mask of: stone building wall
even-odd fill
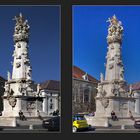
[[[99,83],[94,83],[90,81],[83,80],[75,78],[73,78],[73,82],[72,89],[73,87],[72,91],[73,89],[72,96],[72,113],[74,114],[81,113],[85,113],[85,112],[87,113],[94,112],[96,108],[95,104],[95,100],[94,96],[95,98],[97,91],[97,84]]]
[[[0,111],[3,111],[3,101],[2,97],[4,93],[4,88],[5,82],[6,80],[4,78],[0,77]]]

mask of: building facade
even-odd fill
[[[40,89],[40,94],[44,97],[43,100],[42,104],[43,110],[43,112],[47,113],[48,115],[52,115],[54,111],[60,110],[59,111],[60,114],[61,110],[61,105],[60,90],[60,82],[58,81],[50,80],[48,81],[47,81],[40,83],[41,91]]]
[[[138,83],[131,84],[129,87],[131,90],[130,94],[131,94],[135,97],[135,101],[133,105],[131,106],[134,106],[135,110],[135,113],[140,114],[140,82],[136,82]]]
[[[89,113],[94,112],[96,108],[95,104],[95,100],[94,97],[96,96],[97,90],[97,88],[96,90],[99,81],[82,70],[76,66],[73,66],[73,75],[72,92],[72,112],[73,114],[82,113]]]
[[[2,77],[0,75],[0,113],[3,109],[3,101],[2,97],[4,93],[4,87],[6,80]]]

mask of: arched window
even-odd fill
[[[83,95],[83,102],[89,102],[89,92],[90,90],[89,89],[85,89]]]

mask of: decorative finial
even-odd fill
[[[20,12],[19,16],[22,17],[22,13]]]
[[[83,79],[88,81],[88,76],[87,71],[82,77]]]

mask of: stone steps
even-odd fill
[[[17,120],[17,124],[21,126],[32,125],[38,125],[42,124],[42,121],[38,119],[39,120],[33,121],[35,120],[27,120],[23,121],[21,120]]]
[[[118,121],[114,121],[110,118],[105,117],[107,118],[99,117],[101,118],[90,117],[86,117],[88,124],[92,126],[96,126],[99,127],[97,126],[108,127],[118,127],[116,126],[121,127],[122,125],[127,126],[132,126],[133,128],[134,122],[134,121],[129,118],[118,118]]]
[[[134,125],[134,121],[130,119],[119,119],[118,121],[114,121],[110,119],[109,120],[109,124],[112,126],[117,126],[126,125],[130,125],[128,126]]]

